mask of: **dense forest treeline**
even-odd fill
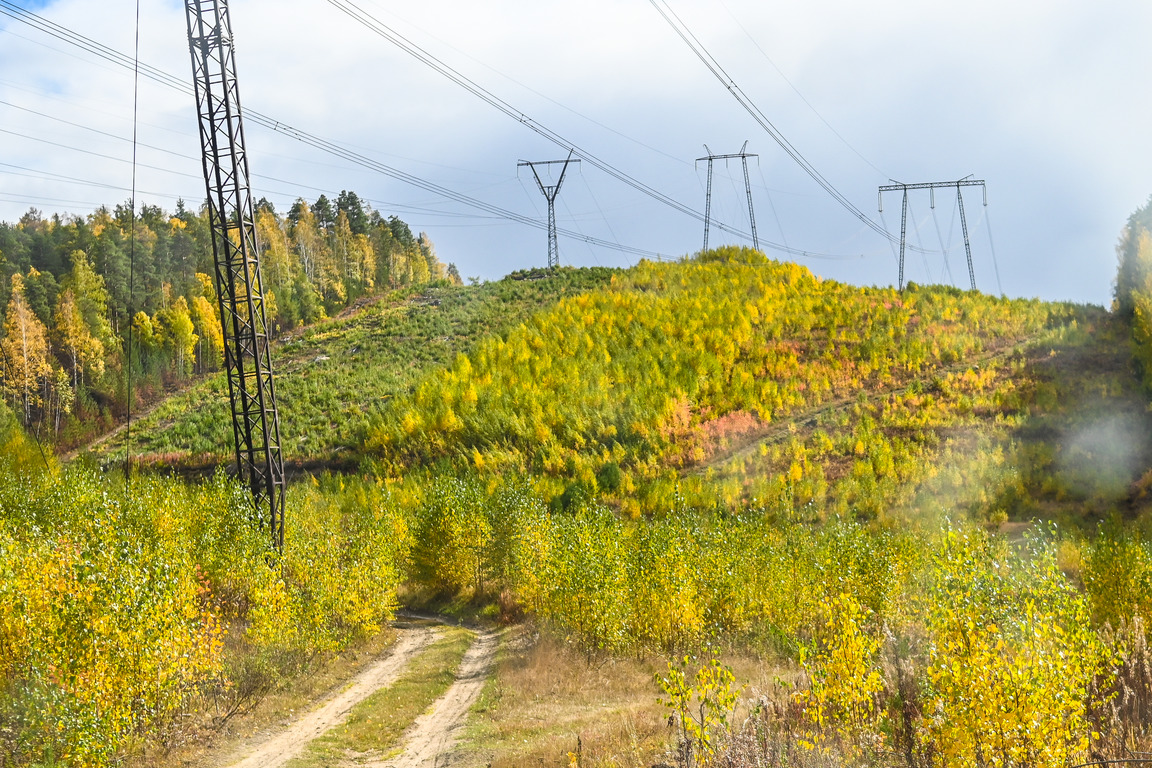
[[[1146,384],[1152,386],[1152,196],[1146,203],[1131,214],[1122,232],[1117,248],[1119,260],[1116,282],[1114,308],[1121,317],[1130,324],[1137,357]]]
[[[173,213],[145,204],[134,216],[131,202],[82,217],[57,214],[47,218],[33,208],[14,224],[0,223],[0,304],[4,309],[0,384],[5,398],[27,427],[66,446],[112,424],[127,406],[127,361],[131,361],[134,402],[146,401],[193,375],[218,369],[222,363],[222,335],[216,296],[210,226],[206,207],[194,211],[180,201]],[[426,234],[414,235],[406,223],[370,208],[353,192],[343,191],[333,201],[322,195],[312,204],[300,198],[283,216],[264,198],[256,205],[256,224],[271,331],[276,335],[336,313],[362,299],[393,288],[439,280],[460,281],[454,265],[443,266]]]

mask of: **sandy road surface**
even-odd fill
[[[339,723],[343,722],[353,707],[376,691],[394,682],[415,654],[432,640],[437,633],[435,627],[418,627],[409,629],[399,629],[398,640],[389,653],[355,678],[351,684],[316,709],[303,715],[286,729],[251,750],[246,750],[242,758],[225,763],[233,768],[278,768],[300,754],[308,743]]]
[[[443,696],[435,702],[427,712],[418,717],[405,736],[403,752],[389,761],[367,764],[364,768],[430,768],[448,765],[451,761],[451,753],[472,706],[480,695],[493,663],[497,646],[497,634],[490,631],[479,631],[476,640],[463,658],[455,682]]]

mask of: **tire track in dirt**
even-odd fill
[[[378,690],[392,684],[400,675],[417,652],[430,643],[439,632],[435,627],[421,627],[413,629],[398,629],[399,638],[389,653],[355,678],[351,684],[333,696],[321,706],[302,716],[285,729],[246,753],[241,759],[225,763],[232,768],[278,768],[299,755],[311,741],[345,720],[353,707]]]
[[[463,657],[455,682],[443,696],[433,703],[429,710],[417,718],[406,734],[402,753],[389,760],[365,764],[365,768],[426,768],[448,765],[452,759],[452,753],[473,704],[478,700],[493,664],[498,641],[497,633],[487,630],[477,630],[477,638]]]

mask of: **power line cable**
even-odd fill
[[[945,271],[948,277],[949,283],[954,286],[955,282],[950,269],[950,265],[948,257],[948,249],[944,241],[939,225],[935,207],[932,207],[932,218],[938,238],[943,256]]]
[[[600,216],[612,237],[613,241],[619,242],[619,238],[615,232],[608,218],[601,207],[597,198],[582,172],[581,166],[577,166],[579,172],[579,176],[598,211]]]
[[[0,85],[29,94],[40,100],[45,100],[57,102],[67,107],[70,112],[75,110],[79,105],[90,112],[119,120],[130,119],[124,117],[123,110],[111,111],[94,106],[93,100],[72,95],[67,98],[40,90],[28,88],[17,82],[0,78]],[[196,134],[189,131],[174,128],[140,119],[138,122],[140,126],[189,138],[195,138]],[[0,28],[0,34],[13,34],[9,27]],[[161,148],[142,144],[151,148],[169,151]],[[0,9],[0,15],[4,15],[4,10]],[[56,117],[52,119],[64,121],[60,118]]]
[[[894,237],[883,226],[873,220],[846,197],[830,182],[800,153],[751,100],[668,4],[666,0],[649,0],[651,4],[679,37],[749,114],[802,170],[808,175],[837,202],[866,226],[892,242]]]
[[[334,143],[282,123],[248,108],[245,116],[252,122],[347,160],[447,198],[538,228],[544,228],[545,224],[453,191],[398,170]],[[129,68],[153,80],[191,95],[191,86],[164,71],[125,56],[110,48],[17,6],[8,0],[0,0],[0,13],[26,23],[56,38],[77,46],[103,59]],[[589,238],[567,230],[560,230],[565,236],[636,255],[657,257],[662,255],[652,251],[614,244],[595,238]]]
[[[539,135],[619,181],[677,211],[703,223],[703,214],[631,176],[576,145],[509,104],[379,20],[349,0],[327,0],[330,4],[401,50]],[[829,258],[828,254],[818,254],[766,241],[760,241],[769,248],[797,256],[815,258]],[[712,222],[717,228],[746,239],[752,239],[748,233],[720,222]]]
[[[959,197],[953,201],[952,210],[950,220],[948,241],[950,247],[955,243],[955,231],[959,210]]]
[[[0,105],[6,106],[56,122],[120,141],[132,144],[132,139],[61,118],[0,99]],[[51,141],[43,138],[4,129],[0,129],[4,133],[118,162],[130,163],[132,161],[66,144]],[[404,209],[420,214],[460,217],[471,217],[476,215],[456,212],[450,212],[399,203],[383,203],[365,198],[367,202],[389,209]],[[301,188],[329,194],[330,190],[261,174],[254,174],[254,179],[285,184],[295,188]],[[194,157],[172,150],[137,141],[137,146],[154,150],[189,161],[197,161]],[[26,198],[66,204],[73,203],[99,208],[103,203],[40,197],[28,195]],[[196,179],[202,178],[194,174],[189,174],[162,167],[139,163],[141,167]],[[254,191],[264,194],[292,195],[297,193],[270,189],[266,187],[254,187]],[[475,217],[483,219],[500,218],[496,217]],[[78,180],[72,183],[85,183]]]
[[[546,229],[546,223],[457,192],[394,168],[355,151],[288,125],[250,109],[245,109],[245,116],[249,123],[259,125],[348,161],[437,195],[528,226]],[[155,81],[191,95],[192,88],[180,79],[142,62],[137,62],[114,50],[36,15],[6,0],[0,0],[0,13],[27,23],[52,36],[78,46],[101,58],[131,69]],[[616,244],[597,238],[585,236],[567,229],[559,229],[567,237],[611,249],[644,257],[662,258],[662,254],[650,250]]]
[[[382,163],[351,149],[293,127],[251,109],[245,109],[247,121],[287,136],[327,153],[437,195],[528,226],[545,229],[546,224],[453,191]],[[145,63],[136,60],[16,5],[8,0],[0,0],[0,13],[25,23],[55,38],[76,46],[102,59],[134,71],[159,83],[191,95],[193,89],[181,79]],[[555,143],[572,151],[577,156],[617,179],[702,222],[703,215],[691,208],[630,177],[588,153],[581,150],[506,104],[503,111]],[[562,228],[564,236],[634,255],[662,258],[662,254],[581,235]],[[855,258],[818,253],[761,240],[770,248],[802,258],[827,259]],[[382,33],[389,30],[365,14],[364,20],[342,6],[341,10]],[[397,39],[385,37],[421,60],[433,58],[414,46],[409,50]],[[714,221],[718,228],[745,238],[751,236],[735,228]],[[473,84],[481,98],[486,94],[498,103],[503,103]],[[339,0],[328,0],[339,8]]]
[[[0,105],[6,106],[63,124],[120,141],[131,143],[131,138],[123,136],[78,123],[43,112],[31,109],[8,101],[0,100]],[[198,159],[170,149],[140,142],[138,146],[192,161],[198,161]]]
[[[918,243],[921,243],[922,239],[920,234],[917,220],[911,208],[911,202],[909,208],[909,217],[912,224],[914,233]],[[934,282],[931,271],[926,252],[922,251],[922,261],[929,284]]]
[[[47,139],[0,128],[0,133],[2,133],[64,149],[121,163],[131,163],[138,167],[190,178],[198,178],[192,174],[182,172],[158,166],[141,163],[137,164],[134,159],[125,159],[70,145],[52,141]]]
[[[537,215],[541,215],[541,214],[537,200],[532,196],[526,183],[521,176],[517,172],[517,179],[521,188],[533,209],[536,211]]]
[[[734,201],[740,199],[741,195],[734,175],[730,173],[723,174],[727,176],[732,192],[732,196],[730,200],[725,203],[725,205],[734,207],[737,211],[734,216],[743,219],[743,212],[739,211],[739,207]],[[727,160],[725,164],[727,169]]]
[[[103,60],[144,74],[152,79],[177,88],[185,93],[192,94],[192,87],[178,78],[121,53],[34,13],[7,0],[0,0],[0,13],[41,31],[56,39],[79,48],[92,54]]]
[[[887,240],[890,247],[894,260],[898,265],[899,261],[899,256],[896,249],[896,241],[890,236]],[[882,210],[880,210],[879,215],[882,223],[886,231],[888,231],[888,229],[884,215]]]
[[[139,57],[140,35],[140,0],[136,0],[135,15],[133,98],[132,141],[132,186],[130,220],[131,225],[129,275],[126,307],[128,322],[126,357],[127,378],[126,383],[126,421],[124,470],[126,483],[131,483],[131,438],[133,390],[132,381],[133,307],[134,273],[136,254],[136,199],[138,135]]]
[[[767,197],[771,211],[776,222],[783,242],[787,245],[787,239],[785,234],[770,190],[768,186],[761,167],[758,161],[757,169],[763,183],[763,188]]]
[[[563,149],[621,182],[684,214],[703,221],[703,214],[627,174],[556,133],[481,86],[364,10],[350,0],[327,0],[331,5],[412,57],[463,88],[486,103]],[[733,234],[748,237],[747,233],[734,230]]]
[[[891,176],[880,169],[861,153],[839,133],[792,82],[752,35],[739,20],[724,0],[719,0],[720,4],[724,7],[728,14],[736,24],[784,81],[821,122],[850,150],[866,164],[886,179]]]
[[[569,218],[573,221],[573,225],[579,232],[579,225],[578,218],[573,213],[564,198],[558,197],[560,204],[568,214]],[[589,254],[593,259],[598,267],[603,266],[590,246],[588,246]]]
[[[0,198],[3,198],[3,202],[21,203],[25,203],[29,201],[38,201],[58,205],[75,205],[82,206],[91,210],[96,210],[107,203],[96,202],[84,200],[80,200],[23,194],[18,195],[4,192],[0,192]]]
[[[406,23],[479,65],[508,81],[578,117],[623,139],[675,162],[687,166],[693,165],[690,161],[661,150],[601,122],[579,111],[516,79],[462,50],[442,38],[412,22],[392,14]],[[369,0],[369,3],[379,8],[381,4]]]
[[[984,207],[984,217],[989,239],[991,252],[997,283],[998,291],[1000,295],[1004,295],[1001,283],[997,257],[994,244],[990,222],[987,210],[987,206]]]
[[[7,163],[0,162],[0,167],[11,168],[25,173],[9,173],[8,175],[18,176],[48,180],[58,180],[81,185],[107,189],[124,192],[132,192],[130,188],[102,182],[98,182],[38,169]],[[161,197],[171,199],[181,199],[181,196],[173,195],[166,193],[140,190],[140,193],[155,197]]]
[[[547,229],[546,223],[464,195],[389,167],[365,157],[350,153],[349,159],[384,174],[447,198],[475,207],[500,217],[541,229]],[[558,231],[568,237],[604,247],[640,256],[658,257],[660,253],[630,246],[623,246],[596,238],[585,236],[561,227]],[[329,144],[326,151],[343,156],[343,150],[335,145]],[[311,145],[316,146],[306,134],[302,134],[300,140]],[[288,128],[281,125],[282,131]]]

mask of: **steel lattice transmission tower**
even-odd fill
[[[713,154],[707,145],[703,145],[708,155],[696,160],[697,164],[707,160],[708,166],[704,236],[703,251],[708,251],[711,203],[712,197],[713,161],[720,160],[740,159],[742,163],[747,195],[750,222],[754,248],[759,251],[758,237],[754,215],[752,193],[747,161],[749,157],[758,158],[757,154],[748,154],[746,150],[748,142],[746,140],[739,153],[735,153],[719,155]]]
[[[573,160],[571,151],[569,157],[562,161],[519,161],[518,167],[530,167],[540,190],[544,195],[548,204],[548,267],[553,268],[559,266],[557,229],[555,217],[555,201],[558,195],[568,167]],[[537,166],[546,166],[562,164],[562,168],[557,182],[553,185],[545,185],[537,171]],[[579,158],[573,162],[580,163]]]
[[[255,228],[230,18],[227,0],[185,0],[215,265],[215,280],[223,328],[225,366],[228,380],[238,472],[250,487],[257,509],[266,508],[272,547],[281,551],[284,544],[284,473],[266,313]]]
[[[971,289],[976,290],[973,262],[961,187],[980,186],[983,192],[983,204],[986,208],[988,204],[986,185],[985,181],[972,179],[971,175],[956,181],[930,182],[909,184],[897,182],[879,187],[878,198],[878,209],[882,213],[883,192],[903,191],[899,261],[899,290],[903,291],[907,224],[908,200],[908,190],[930,190],[932,208],[934,208],[934,194],[936,189],[947,189],[955,187],[967,260]]]

